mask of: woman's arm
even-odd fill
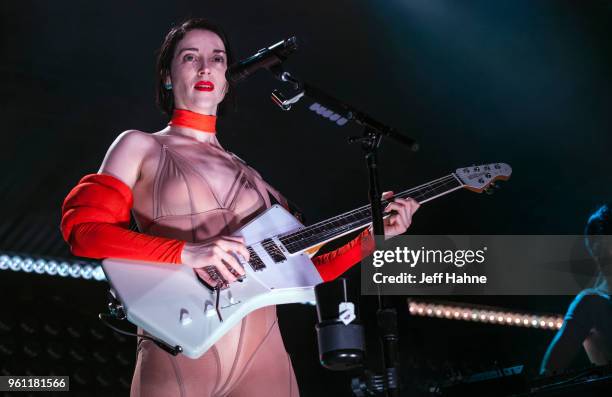
[[[126,131],[119,136],[108,150],[99,173],[85,176],[68,195],[63,203],[61,229],[64,238],[69,244],[74,255],[96,258],[117,257],[129,259],[179,263],[184,242],[146,235],[128,230],[133,199],[132,190],[139,179],[142,161],[154,147],[155,143],[149,135],[139,131]]]
[[[128,230],[133,199],[132,189],[140,178],[143,159],[153,150],[157,149],[157,143],[147,134],[137,131],[129,131],[119,136],[110,148],[98,173],[84,177],[79,183],[67,196],[62,207],[61,230],[64,238],[69,244],[74,255],[95,258],[105,258],[112,257],[166,263],[182,263],[194,268],[214,266],[227,282],[236,281],[236,275],[243,275],[244,271],[231,252],[239,253],[248,260],[249,254],[242,239],[238,237],[222,236],[204,243],[187,243],[183,241],[147,235]],[[204,280],[213,286],[217,283],[207,275],[203,275]]]
[[[131,189],[120,180],[112,176],[104,174],[94,174],[85,176],[67,196],[62,207],[62,215],[61,230],[64,238],[69,244],[74,255],[99,259],[108,257],[176,263],[180,263],[180,255],[183,243],[181,241],[146,235],[128,230],[130,219],[130,211],[133,201]]]

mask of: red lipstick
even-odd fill
[[[214,90],[214,85],[212,82],[208,81],[200,81],[196,83],[194,88],[199,91],[205,91],[209,92]]]

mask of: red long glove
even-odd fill
[[[109,175],[101,174],[92,174],[84,177],[79,183],[67,196],[62,207],[61,231],[64,238],[69,244],[74,255],[95,258],[104,258],[111,257],[169,263],[181,263],[181,252],[185,242],[176,240],[142,234],[128,230],[133,199],[131,189],[121,181]]]
[[[67,196],[62,207],[61,231],[64,238],[69,244],[74,255],[95,258],[115,257],[129,259],[171,263],[181,263],[181,252],[185,242],[177,240],[147,235],[128,230],[133,199],[131,189],[120,180],[109,175],[101,174],[92,174],[84,177],[74,189]],[[365,257],[373,252],[374,246],[370,231],[366,229],[359,236],[340,248],[326,254],[313,258],[314,265],[324,281],[330,281],[338,277]]]

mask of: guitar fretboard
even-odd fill
[[[371,223],[371,208],[369,204],[356,209],[326,220],[311,225],[292,233],[280,236],[279,239],[291,254],[296,253],[321,244],[360,228],[367,226]],[[395,197],[404,198],[411,197],[421,204],[433,199],[449,193],[464,186],[454,174],[451,174],[417,187],[396,194]],[[390,202],[382,199],[381,204],[383,208]]]

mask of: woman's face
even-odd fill
[[[227,57],[223,42],[217,34],[207,30],[196,29],[188,32],[176,46],[171,65],[171,75],[165,83],[171,83],[174,97],[175,108],[184,109],[203,114],[216,115],[217,105],[222,101],[227,90],[228,85],[225,75],[227,67]]]

